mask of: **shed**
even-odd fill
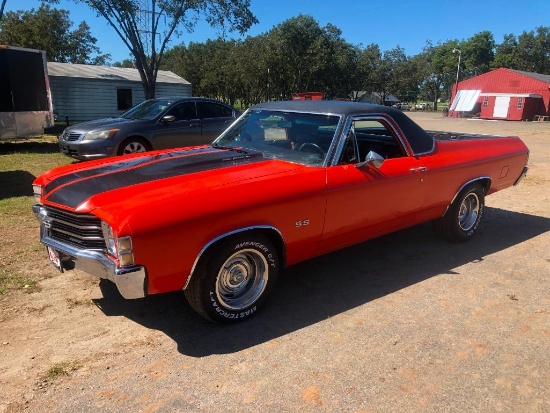
[[[381,104],[379,105],[391,106],[401,102],[398,98],[391,94],[387,94],[384,101],[382,101],[382,96],[380,93],[376,92],[371,93],[362,91],[357,93],[358,99],[357,97],[356,101],[366,103]]]
[[[138,69],[49,62],[48,67],[49,80],[54,111],[60,121],[68,118],[71,123],[114,116],[145,100],[145,95],[139,74]],[[192,85],[184,79],[169,71],[159,71],[157,76],[156,91],[156,96],[192,96]]]
[[[550,75],[546,75],[503,68],[499,68],[481,75],[459,82],[451,100],[449,116],[471,116],[478,115],[483,119],[522,120],[530,120],[549,115],[550,107]]]

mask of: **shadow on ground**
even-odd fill
[[[13,140],[15,141],[2,142],[0,145],[0,155],[15,153],[59,153],[59,144],[56,142],[49,142],[33,140]]]
[[[107,316],[124,316],[146,327],[164,332],[175,341],[181,353],[194,357],[237,352],[298,330],[433,277],[443,274],[458,274],[454,269],[468,263],[482,261],[486,256],[524,242],[550,230],[550,219],[541,217],[486,207],[485,220],[478,233],[470,242],[459,244],[450,244],[439,240],[432,231],[430,223],[392,234],[293,266],[283,273],[273,294],[262,310],[250,320],[229,326],[210,323],[195,314],[186,302],[182,292],[156,295],[139,300],[123,300],[112,283],[106,281],[100,284],[104,297],[94,301]]]
[[[27,171],[19,170],[13,171],[0,171],[0,200],[14,197],[29,196],[33,196],[32,186],[35,176]]]

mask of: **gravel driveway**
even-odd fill
[[[32,294],[14,293],[2,301],[0,325],[0,412],[297,412],[550,412],[550,123],[490,122],[445,118],[433,113],[410,113],[425,129],[520,135],[531,149],[530,174],[520,185],[487,197],[483,224],[472,242],[456,245],[441,242],[428,223],[291,267],[285,272],[268,304],[255,318],[234,326],[215,325],[202,320],[189,308],[181,293],[153,296],[142,300],[124,301],[109,283],[100,282],[78,271],[54,275],[41,283],[41,291]],[[45,258],[38,265],[54,272]]]

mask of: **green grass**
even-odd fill
[[[79,366],[74,362],[61,362],[53,365],[48,369],[43,378],[49,380],[47,381],[52,381],[63,376],[67,376],[74,371],[78,369]]]
[[[17,274],[11,273],[0,268],[0,296],[6,294],[8,291],[18,289],[25,289],[30,292],[36,290],[37,286],[37,281],[23,277]]]
[[[36,176],[54,167],[71,163],[72,159],[59,153],[58,140],[55,135],[44,135],[36,138],[0,141],[0,232],[4,236],[0,240],[0,283],[0,295],[4,295],[12,290],[22,289],[29,292],[38,290],[37,279],[33,279],[33,275],[26,275],[26,266],[44,254],[43,248],[38,241],[38,224],[33,215],[31,210],[34,200],[32,189],[32,183]],[[17,239],[18,243],[14,245],[13,241]]]

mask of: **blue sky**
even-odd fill
[[[260,21],[244,35],[254,36],[268,31],[274,26],[292,17],[302,14],[312,15],[322,27],[330,23],[342,30],[342,37],[351,44],[378,44],[383,51],[392,49],[397,46],[404,48],[407,55],[414,55],[421,52],[428,39],[435,44],[454,39],[465,40],[477,33],[486,30],[491,31],[497,43],[502,42],[504,35],[510,33],[517,35],[540,26],[550,26],[550,0],[525,0],[521,2],[509,0],[463,0],[459,1],[393,0],[251,0],[251,9]],[[103,19],[99,18],[84,5],[62,0],[56,7],[69,10],[71,19],[75,25],[84,20],[90,25],[93,36],[97,38],[97,45],[103,53],[112,54],[111,62],[119,61],[129,57],[129,53],[114,31]],[[172,40],[171,46],[181,43],[200,42],[218,37],[218,32],[202,22],[196,28],[194,32]],[[36,8],[40,6],[40,0],[7,0],[6,11]],[[229,33],[226,37],[238,38],[238,34]]]

